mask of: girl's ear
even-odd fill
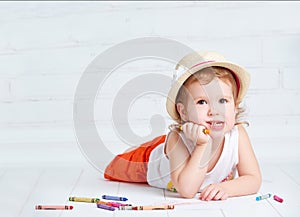
[[[235,114],[237,115],[239,113],[239,109],[237,105],[235,108]]]
[[[186,122],[188,120],[185,107],[182,103],[177,103],[176,106],[178,112],[180,116],[182,121]]]

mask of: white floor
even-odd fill
[[[2,217],[24,217],[41,216],[45,217],[72,216],[127,216],[189,216],[224,216],[229,217],[252,216],[300,216],[300,177],[298,169],[299,162],[272,162],[270,163],[261,163],[261,167],[263,175],[263,183],[261,188],[259,194],[235,198],[231,198],[225,201],[216,201],[204,202],[196,199],[182,199],[175,193],[150,187],[145,184],[120,183],[107,181],[102,178],[102,174],[88,164],[84,165],[70,165],[58,166],[54,165],[7,167],[0,168],[0,212]],[[124,196],[128,198],[128,202],[134,205],[146,205],[175,204],[175,209],[168,211],[134,211],[130,210],[124,211],[119,210],[113,211],[109,211],[96,208],[96,204],[86,203],[78,203],[68,201],[69,196],[88,197],[96,197],[100,198],[104,194]],[[35,210],[34,207],[39,204],[48,205],[74,205],[74,210],[58,211],[49,210],[47,211]],[[284,199],[283,203],[276,202],[272,198],[256,202],[255,197],[258,195],[267,193],[276,194]]]

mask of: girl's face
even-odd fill
[[[185,121],[192,122],[197,124],[202,125],[209,129],[213,132],[218,133],[226,133],[230,131],[233,127],[235,123],[236,109],[231,85],[228,84],[217,78],[214,78],[209,84],[202,85],[197,81],[192,82],[186,86],[189,96],[186,101],[186,105],[179,103],[177,107],[182,119]]]

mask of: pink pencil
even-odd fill
[[[282,203],[283,201],[283,199],[276,195],[274,195],[273,198],[275,200],[278,202]]]

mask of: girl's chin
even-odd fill
[[[211,138],[216,139],[220,138],[221,140],[223,138],[226,132],[225,133],[224,129],[220,130],[210,130],[210,134],[209,134]]]

